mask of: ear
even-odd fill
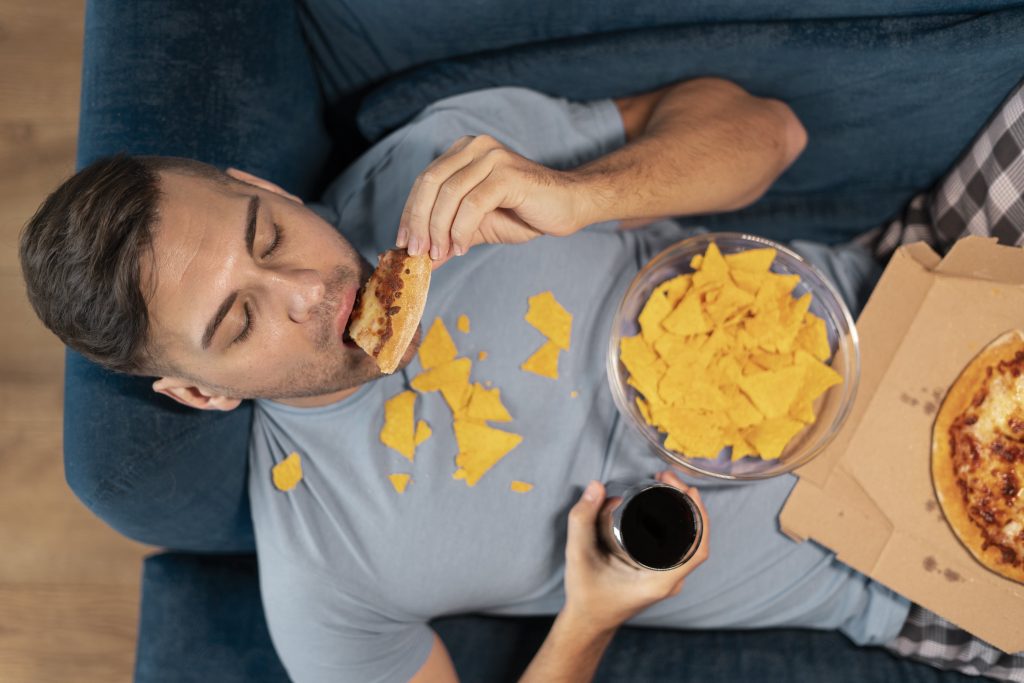
[[[153,384],[153,390],[170,398],[184,405],[201,410],[215,410],[228,411],[233,410],[240,405],[241,399],[232,398],[210,392],[185,379],[167,377],[156,380]]]
[[[299,204],[303,204],[303,201],[298,197],[286,191],[275,183],[265,180],[254,175],[234,168],[227,168],[226,173],[231,177],[240,181],[279,195],[289,199]]]

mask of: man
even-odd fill
[[[33,304],[42,319],[70,346],[112,369],[157,377],[153,389],[194,408],[231,410],[246,398],[258,398],[252,432],[250,489],[264,604],[274,644],[294,680],[456,680],[447,651],[427,625],[434,616],[462,612],[559,615],[524,678],[528,680],[589,680],[613,632],[622,622],[693,628],[797,626],[840,629],[859,644],[887,643],[899,635],[910,608],[907,601],[853,571],[813,543],[795,544],[779,534],[775,519],[794,481],[785,476],[750,486],[706,490],[708,534],[696,559],[672,572],[633,571],[598,548],[594,527],[605,496],[599,481],[640,479],[658,468],[645,447],[619,422],[604,383],[604,357],[611,316],[633,274],[655,253],[688,233],[664,220],[637,231],[621,231],[660,217],[733,210],[756,200],[800,153],[806,140],[798,120],[782,102],[757,98],[722,80],[701,79],[626,100],[571,103],[510,87],[444,99],[374,147],[328,189],[322,205],[308,207],[273,184],[234,169],[227,174],[184,160],[114,158],[84,170],[49,197],[22,237],[22,260]],[[452,479],[454,444],[447,409],[437,395],[419,397],[415,413],[435,430],[410,464],[379,441],[384,401],[402,391],[416,371],[414,342],[397,373],[386,377],[343,334],[356,291],[369,272],[365,259],[398,243],[413,253],[430,253],[437,266],[424,321],[468,314],[472,331],[455,335],[460,354],[474,359],[473,381],[493,381],[515,419],[507,426],[525,439],[473,488]],[[561,360],[558,381],[525,374],[518,367],[542,340],[522,319],[527,297],[549,289],[574,316],[572,346]],[[867,250],[855,246],[833,251],[800,244],[807,256],[830,268],[847,294],[878,273]],[[293,451],[302,455],[303,480],[288,493],[273,488],[270,471]],[[387,479],[392,472],[411,473],[412,484],[399,496]],[[513,478],[535,484],[529,495],[508,490]],[[668,471],[658,478],[701,497]]]

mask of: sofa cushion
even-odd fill
[[[893,217],[915,193],[928,188],[947,170],[1019,80],[1024,59],[1024,9],[1018,8],[977,15],[697,24],[631,31],[487,52],[424,66],[395,78],[370,93],[358,114],[360,129],[372,140],[405,122],[432,101],[470,90],[498,85],[517,85],[575,99],[621,96],[655,88],[673,81],[705,75],[725,76],[757,94],[780,98],[790,104],[809,132],[808,149],[757,204],[739,212],[694,218],[694,222],[718,229],[751,231],[778,239],[806,238],[834,243],[844,241]]]
[[[259,597],[258,574],[255,556],[164,553],[146,559],[135,683],[282,683],[289,680],[273,649]],[[673,681],[718,681],[722,683],[789,683],[793,681],[827,681],[831,683],[954,683],[975,679],[896,658],[879,648],[859,648],[838,633],[797,630],[733,631],[683,631],[625,628],[618,632],[602,661],[595,681],[610,683]],[[550,618],[502,618],[460,615],[432,622],[448,648],[463,683],[516,681],[549,631]]]

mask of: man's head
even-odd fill
[[[97,162],[68,180],[44,202],[21,236],[21,260],[30,299],[41,320],[72,348],[111,370],[160,377],[153,388],[194,407],[231,409],[243,398],[264,397],[285,399],[324,396],[348,389],[380,376],[371,357],[341,338],[354,298],[371,268],[334,228],[277,185],[238,171],[221,172],[213,167],[186,159],[118,156]]]

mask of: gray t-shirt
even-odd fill
[[[404,390],[421,368],[417,359],[406,370],[365,385],[348,400],[320,408],[299,409],[268,401],[257,402],[252,432],[250,489],[264,604],[273,641],[290,675],[297,681],[405,681],[422,666],[433,642],[427,621],[441,615],[471,612],[511,615],[554,614],[562,605],[566,513],[589,480],[635,480],[665,467],[616,414],[604,373],[613,310],[639,267],[662,248],[692,232],[668,220],[638,231],[617,231],[614,225],[594,226],[568,239],[541,238],[520,246],[480,246],[435,272],[423,327],[442,317],[461,354],[473,360],[472,381],[498,386],[514,421],[495,426],[523,435],[523,441],[472,488],[452,478],[457,450],[449,410],[439,393],[418,395],[415,416],[429,423],[434,435],[417,449],[413,464],[380,442],[385,400]],[[680,595],[653,606],[632,623],[683,628],[744,628],[794,626],[841,630],[858,643],[881,643],[896,635],[908,611],[907,601],[834,560],[832,554],[812,543],[796,544],[778,532],[777,515],[795,480],[785,476],[745,486],[701,486],[711,523],[710,559],[692,574]],[[331,185],[318,211],[337,225],[367,257],[392,246],[400,212],[416,175],[461,135],[489,133],[522,155],[550,166],[572,167],[624,144],[622,123],[612,102],[571,103],[519,88],[499,88],[448,98],[427,108],[416,119],[375,146]],[[572,349],[561,354],[558,381],[527,373],[519,367],[545,340],[524,318],[528,297],[549,290],[573,316]],[[839,277],[848,292],[873,268],[866,253],[808,248],[808,253]],[[301,454],[304,479],[288,493],[273,488],[270,469],[293,451]],[[396,493],[387,475],[408,472],[413,479],[403,494]],[[513,479],[534,484],[527,494],[509,490]],[[456,319],[465,313],[470,321],[470,333],[457,332]]]

